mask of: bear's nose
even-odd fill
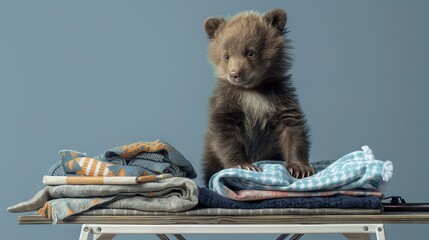
[[[231,71],[229,74],[230,81],[231,80],[235,82],[239,82],[241,77],[241,73],[237,71]]]

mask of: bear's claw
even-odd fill
[[[306,164],[298,163],[294,163],[289,165],[287,163],[286,167],[290,174],[295,178],[301,179],[302,178],[308,177],[314,174],[315,173],[313,168],[310,166]]]
[[[237,168],[247,170],[253,171],[262,172],[262,169],[257,166],[249,164],[240,164],[235,167]]]

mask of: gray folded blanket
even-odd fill
[[[10,212],[25,212],[37,210],[39,214],[52,219],[54,224],[66,217],[81,213],[93,208],[98,207],[118,209],[130,209],[154,212],[178,212],[188,210],[194,207],[198,204],[198,188],[194,181],[186,178],[176,177],[155,182],[133,185],[72,185],[50,186],[46,187],[40,191],[30,200],[12,206],[7,209]]]

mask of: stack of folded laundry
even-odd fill
[[[199,188],[191,178],[195,178],[196,174],[191,163],[169,144],[162,141],[139,142],[107,150],[104,154],[92,158],[83,153],[71,150],[60,151],[61,160],[49,169],[50,176],[45,176],[43,180],[46,186],[31,199],[7,208],[11,212],[23,212],[34,211],[53,220],[54,223],[76,214],[105,216],[120,215],[236,215],[329,214],[376,214],[382,211],[382,197],[381,186],[391,178],[393,170],[392,162],[376,160],[371,150],[365,145],[362,150],[350,153],[335,161],[327,161],[311,163],[316,173],[309,177],[298,179],[291,176],[284,166],[283,162],[275,161],[262,161],[255,163],[263,171],[257,172],[241,169],[225,169],[212,176],[208,188]]]
[[[51,176],[44,176],[43,181],[46,187],[40,191],[31,199],[7,208],[11,212],[23,212],[34,211],[53,220],[53,224],[72,215],[83,213],[91,209],[121,209],[151,212],[178,212],[191,209],[197,205],[198,199],[198,187],[190,178],[195,178],[196,174],[191,163],[187,160],[175,149],[167,143],[158,140],[153,142],[138,142],[107,150],[105,154],[92,158],[83,153],[72,150],[64,150],[60,151],[61,160],[51,168],[49,172]]]
[[[253,209],[253,214],[257,213],[256,208],[262,214],[269,212],[275,214],[295,213],[300,214],[359,214],[380,213],[382,209],[382,197],[381,186],[391,178],[393,170],[392,162],[376,160],[370,148],[365,145],[362,151],[356,151],[348,154],[335,161],[326,161],[313,163],[312,165],[316,172],[314,175],[301,179],[297,179],[291,176],[282,163],[277,161],[263,161],[255,163],[263,171],[257,172],[241,169],[225,169],[212,176],[208,188],[201,188],[199,196],[199,208]]]

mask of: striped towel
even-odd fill
[[[138,142],[113,148],[108,150],[103,154],[93,157],[88,157],[86,153],[82,153],[74,150],[63,150],[59,152],[61,159],[60,164],[53,165],[48,175],[59,175],[72,174],[88,176],[134,176],[153,175],[165,173],[170,173],[175,176],[182,177],[196,178],[196,173],[192,165],[183,155],[172,146],[165,142],[157,140],[150,142]]]
[[[61,161],[63,166],[64,171],[69,174],[74,174],[88,176],[139,176],[148,175],[148,173],[142,168],[123,165],[118,165],[102,161],[95,158],[87,157],[85,153],[81,153],[77,151],[71,150],[63,150],[59,152],[61,157]]]
[[[262,161],[254,164],[262,169],[262,172],[257,172],[241,169],[225,169],[212,176],[209,183],[209,188],[223,196],[228,197],[233,199],[234,191],[239,190],[272,190],[296,192],[339,190],[363,189],[370,190],[377,190],[383,181],[387,182],[391,178],[393,170],[393,164],[389,161],[385,161],[375,160],[373,153],[369,147],[363,146],[361,151],[356,151],[348,154],[333,162],[325,168],[320,170],[310,177],[299,179],[292,177],[286,169],[283,163],[279,164],[274,161]]]

